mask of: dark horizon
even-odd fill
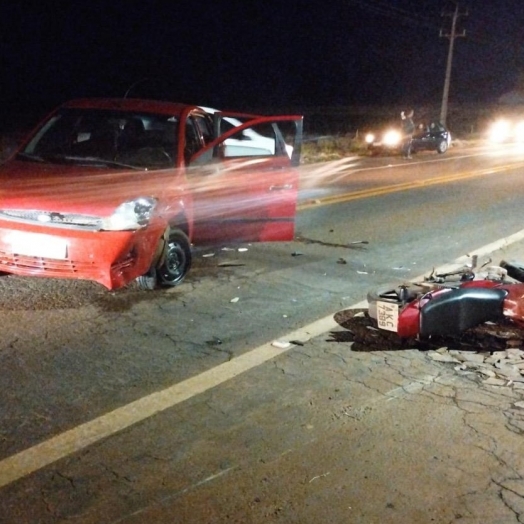
[[[233,110],[269,107],[355,106],[401,105],[406,107],[441,104],[449,40],[439,37],[439,30],[450,32],[452,17],[440,15],[453,12],[455,3],[443,0],[334,0],[327,5],[271,2],[249,3],[234,0],[194,4],[186,0],[170,5],[160,2],[115,1],[108,5],[99,0],[87,3],[62,6],[47,1],[12,4],[1,8],[2,39],[1,44],[4,66],[1,96],[2,113],[10,118],[18,112],[41,115],[67,99],[82,97],[123,97],[132,85],[129,96],[160,98]],[[449,98],[450,104],[493,103],[517,85],[524,69],[523,23],[524,11],[516,0],[471,0],[459,3],[459,12],[469,14],[458,18],[457,31],[466,30],[466,38],[456,38]]]

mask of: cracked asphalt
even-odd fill
[[[236,378],[77,452],[1,489],[0,523],[136,523],[155,522],[212,523],[278,522],[293,523],[520,523],[524,522],[524,410],[514,405],[524,397],[521,390],[483,385],[480,376],[455,372],[454,364],[435,362],[420,350],[351,352],[351,344],[331,334],[345,331],[339,326]],[[76,287],[69,306],[58,312],[44,306],[48,283],[42,283],[41,296],[33,290],[32,299],[48,324],[6,323],[2,358],[4,401],[2,428],[11,427],[1,435],[0,446],[3,458],[143,395],[242,354],[242,344],[230,345],[225,334],[232,325],[227,315],[240,315],[251,321],[257,307],[239,311],[226,301],[235,289],[245,300],[269,300],[246,292],[253,271],[263,280],[265,272],[243,259],[247,264],[222,273],[205,258],[184,290],[155,297],[132,289],[111,295],[88,283]],[[209,309],[196,322],[171,322],[175,311],[182,312],[195,294],[209,295]],[[524,259],[524,246],[513,245],[499,255]],[[241,322],[230,336],[240,341],[248,324]],[[250,248],[251,257],[260,261],[265,247]],[[297,244],[272,247],[288,254],[299,248]],[[275,306],[274,317],[285,324],[284,309]],[[4,316],[23,314],[11,301],[12,311],[4,310]],[[52,339],[53,352],[37,342]],[[348,290],[340,289],[334,300],[340,302]],[[25,381],[23,388],[8,383],[14,379]],[[227,330],[216,330],[221,318]],[[226,283],[228,293],[217,292]],[[218,303],[227,304],[221,314]],[[116,346],[119,337],[126,345]],[[84,313],[79,323],[78,308]],[[32,342],[34,351],[25,350]]]
[[[507,198],[519,199],[521,173],[509,178],[510,192],[499,175],[454,191],[408,193],[369,206],[357,201],[346,214],[330,205],[319,210],[307,228],[304,216],[296,242],[247,246],[248,251],[197,250],[194,267],[185,284],[173,290],[147,294],[132,287],[111,293],[91,283],[2,277],[0,281],[1,340],[0,347],[0,479],[7,459],[71,431],[74,436],[60,458],[0,487],[0,524],[226,523],[443,524],[524,523],[524,410],[516,403],[524,401],[522,390],[484,384],[479,374],[455,371],[456,363],[436,362],[424,351],[354,351],[338,325],[312,337],[267,361],[88,445],[80,445],[83,423],[96,421],[122,407],[248,356],[256,348],[361,301],[370,288],[395,279],[410,278],[521,228],[519,213],[511,213],[499,222],[485,218],[493,203],[481,205],[473,190],[505,199],[492,213],[500,217]],[[502,258],[524,260],[523,241],[502,247],[492,255],[494,262]],[[432,217],[415,213],[440,198],[438,230]],[[458,228],[453,211],[468,217]],[[333,226],[337,211],[342,218]],[[467,227],[484,222],[487,227]]]

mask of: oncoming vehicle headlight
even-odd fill
[[[149,197],[141,197],[130,201],[125,202],[118,206],[112,215],[102,220],[102,228],[100,229],[115,231],[135,230],[147,225],[152,217],[153,211],[157,203],[156,199]]]
[[[491,126],[489,130],[489,137],[490,141],[497,143],[501,143],[508,139],[509,139],[511,131],[511,127],[509,122],[505,120],[501,120],[494,122]]]
[[[523,143],[524,141],[524,123],[523,121],[519,121],[515,126],[515,141],[519,143]]]
[[[369,144],[373,143],[375,139],[375,135],[372,133],[367,133],[365,137],[365,142]]]
[[[398,145],[401,141],[402,137],[400,132],[396,130],[390,130],[386,132],[385,132],[383,140],[384,144],[388,146],[394,146]]]

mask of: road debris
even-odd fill
[[[239,247],[237,251],[240,252],[244,252],[248,251],[248,248],[244,247],[241,247],[240,249]]]
[[[283,340],[274,340],[271,345],[277,348],[282,349],[286,349],[292,346],[291,342]]]
[[[203,258],[214,257],[215,255],[215,253],[207,253],[202,255]]]
[[[292,257],[296,257],[304,255],[303,254],[303,253],[295,251],[291,254]]]
[[[456,372],[475,373],[482,379],[482,383],[486,385],[502,387],[500,386],[513,387],[516,389],[524,389],[524,350],[512,347],[502,351],[467,351],[444,348],[434,351],[429,351],[425,354],[432,360],[442,362],[450,362],[460,364],[454,367]]]
[[[369,241],[363,240],[359,240],[361,241],[354,241],[350,242],[350,245],[367,244],[369,244]]]
[[[210,340],[206,341],[206,344],[213,346],[221,345],[222,344],[222,340],[221,339],[217,337],[214,337]]]
[[[343,258],[342,257],[337,260],[337,264],[347,264],[347,261]]]
[[[219,267],[232,267],[243,266],[247,265],[243,262],[234,260],[229,260],[231,261],[226,261],[220,262],[216,265]]]
[[[313,481],[318,479],[321,478],[328,476],[330,473],[331,472],[327,472],[327,473],[320,475],[314,477],[309,480],[309,483],[313,482]]]
[[[235,297],[229,301],[232,303],[235,303],[239,301],[239,297]]]

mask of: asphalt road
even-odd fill
[[[4,278],[0,280],[2,323],[0,394],[0,519],[1,523],[204,522],[522,522],[524,467],[514,450],[522,449],[522,419],[507,416],[510,404],[518,399],[513,392],[485,391],[475,382],[427,360],[419,351],[352,353],[349,343],[328,342],[332,313],[361,301],[369,289],[397,279],[409,279],[522,229],[523,155],[512,151],[459,150],[445,156],[422,154],[408,164],[393,158],[354,159],[304,168],[296,242],[196,251],[194,267],[186,283],[174,290],[150,293],[128,288],[114,293],[87,282]],[[267,343],[290,336],[306,343],[281,350]],[[524,254],[519,242],[498,250],[497,256]],[[504,435],[494,441],[485,428],[499,425]],[[504,500],[500,485],[509,486]]]

